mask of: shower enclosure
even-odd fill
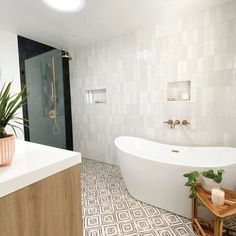
[[[70,101],[69,74],[69,67],[68,58],[62,58],[63,51],[55,49],[31,40],[19,37],[19,49],[22,85],[26,84],[27,90],[30,94],[23,112],[27,125],[25,128],[25,139],[29,141],[46,145],[73,150],[72,135]]]

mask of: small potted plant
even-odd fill
[[[189,179],[188,180],[184,185],[190,187],[190,192],[192,193],[188,196],[191,198],[194,198],[196,193],[196,184],[200,177],[202,177],[202,186],[205,190],[210,191],[214,188],[218,188],[221,186],[219,185],[222,181],[223,174],[226,172],[222,169],[220,169],[215,172],[214,170],[210,169],[211,170],[201,172],[195,171],[188,173],[184,174],[183,176]]]
[[[13,95],[12,96],[10,92],[11,90],[12,82],[6,83],[3,85],[0,91],[0,166],[3,166],[10,165],[14,156],[15,150],[15,136],[12,134],[7,134],[5,130],[6,126],[10,126],[13,130],[13,131],[16,136],[16,129],[18,129],[22,130],[20,126],[23,122],[23,120],[20,116],[19,118],[17,113],[19,108],[21,108],[26,101],[27,97],[30,94],[26,93],[26,87],[25,87],[18,93]]]

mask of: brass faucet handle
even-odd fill
[[[182,125],[189,125],[191,123],[189,121],[185,120],[183,120],[182,123]]]
[[[169,121],[165,121],[163,122],[170,125],[173,124],[173,120],[167,120]]]
[[[179,120],[175,120],[174,124],[177,125],[181,124],[180,123],[180,121]]]

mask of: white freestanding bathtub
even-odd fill
[[[144,202],[183,216],[190,218],[191,214],[191,201],[188,197],[190,189],[184,186],[187,179],[182,174],[196,170],[200,171],[208,169],[216,169],[223,168],[226,172],[223,178],[222,185],[224,187],[236,190],[236,148],[222,147],[189,147],[168,145],[150,141],[144,139],[133,137],[127,137],[126,136],[116,138],[114,142],[117,148],[117,154],[122,176],[129,192],[133,197]]]

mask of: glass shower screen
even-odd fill
[[[65,116],[64,99],[63,74],[62,59],[62,53],[60,49],[56,49],[25,60],[25,74],[27,90],[30,94],[27,104],[29,131],[30,141],[60,148],[66,148]]]

